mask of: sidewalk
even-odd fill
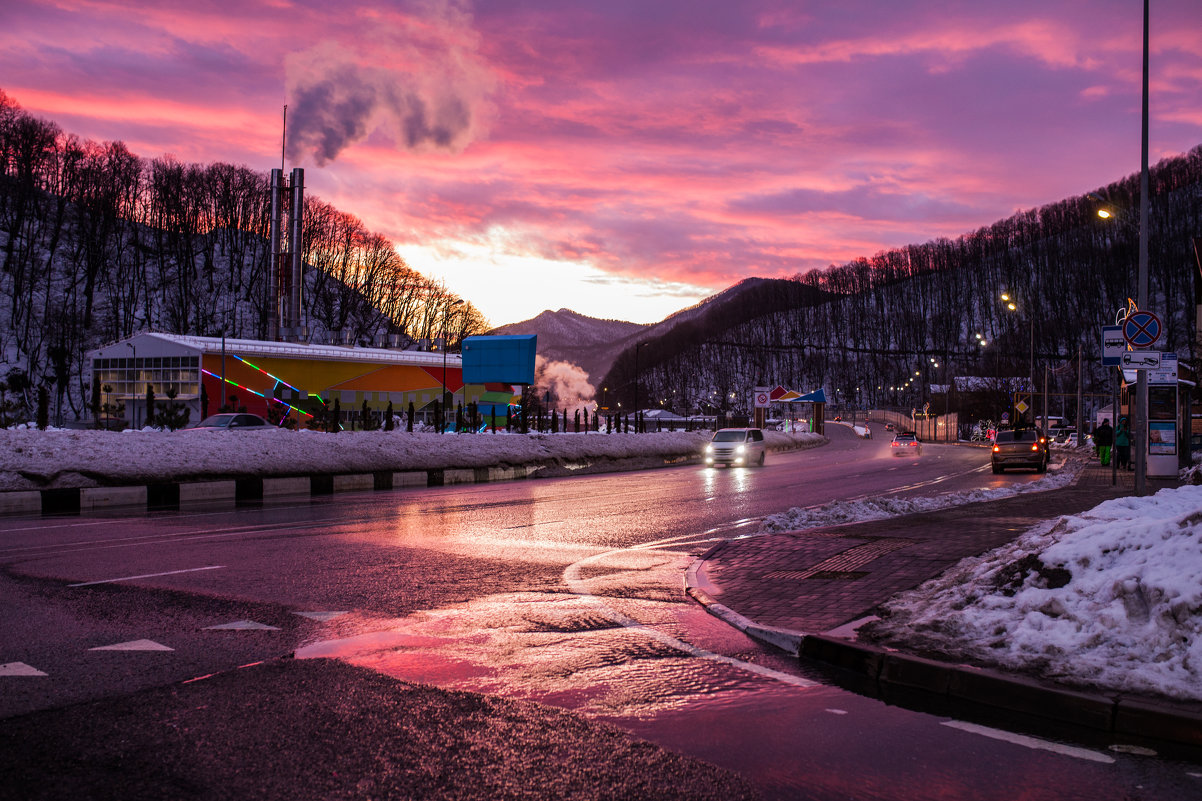
[[[1129,738],[1145,738],[1202,747],[1202,704],[1184,704],[1059,686],[1051,683],[913,656],[858,643],[851,625],[891,597],[940,574],[965,557],[976,555],[1011,541],[1042,520],[1081,513],[1109,499],[1134,494],[1134,474],[1102,466],[1094,458],[1071,487],[880,520],[764,535],[719,543],[691,566],[686,575],[686,592],[711,612],[754,638],[803,657],[820,661],[854,673],[856,689],[894,703],[916,698],[945,707],[985,708],[1060,720]],[[1147,494],[1178,484],[1176,480],[1147,480]]]

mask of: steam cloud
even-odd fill
[[[407,17],[403,23],[382,30],[378,28],[355,42],[354,52],[331,40],[290,56],[286,59],[289,105],[287,152],[292,161],[311,155],[319,167],[333,160],[347,147],[380,130],[403,149],[459,151],[484,133],[491,110],[492,75],[476,52],[478,36],[471,26],[470,15],[453,1],[424,4],[422,17]]]
[[[557,408],[573,409],[582,407],[595,397],[595,387],[587,381],[587,373],[577,365],[562,361],[548,361],[541,356],[536,356],[535,377],[535,385],[539,393],[551,392]]]

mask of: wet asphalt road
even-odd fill
[[[64,768],[37,754],[105,748],[106,716],[126,723],[125,743],[172,732],[138,722],[169,721],[191,727],[170,768],[159,764],[146,793],[110,797],[154,797],[155,782],[183,782],[179,797],[242,797],[230,787],[262,786],[260,797],[282,797],[288,785],[313,797],[599,797],[664,797],[669,783],[684,797],[736,797],[749,788],[775,798],[1012,798],[1020,789],[1030,798],[1196,797],[1200,779],[1189,763],[1093,747],[1076,750],[995,738],[942,718],[893,709],[825,685],[822,676],[733,632],[684,599],[679,581],[690,559],[718,539],[755,531],[760,517],[789,507],[881,493],[925,494],[1034,479],[1025,475],[990,476],[980,449],[929,446],[920,459],[891,459],[884,440],[861,442],[835,427],[831,446],[771,457],[765,469],[671,468],[649,472],[346,496],[222,512],[0,521],[0,603],[18,613],[0,619],[0,665],[24,664],[46,676],[0,676],[0,740],[28,782]],[[432,720],[440,731],[469,725],[468,718],[504,718],[510,710],[449,710],[437,694],[420,698],[409,682],[509,699],[529,726],[484,726],[487,735],[469,738],[477,758],[464,761],[457,738],[413,752]],[[574,784],[555,784],[565,765],[591,766],[605,750],[643,755],[629,736],[601,726],[607,722],[668,749],[653,766],[633,760],[605,771],[572,770]],[[394,680],[410,707],[349,724],[362,686],[387,695],[378,682]],[[136,775],[125,763],[140,749],[103,759],[95,786],[119,790]],[[271,721],[278,765],[248,745],[230,754],[231,744],[255,741],[245,718]],[[549,747],[531,733],[549,728],[572,744],[553,758],[533,759]],[[483,763],[511,784],[484,785],[470,776]],[[587,725],[536,705],[532,701],[584,714]],[[720,770],[674,761],[676,754],[705,759]],[[328,787],[320,781],[344,758],[350,763]],[[652,791],[631,782],[675,776]],[[376,742],[375,760],[359,755],[364,742]],[[413,742],[391,739],[398,726]]]

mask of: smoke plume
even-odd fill
[[[491,110],[492,75],[477,52],[478,36],[472,27],[470,15],[455,1],[423,3],[420,11],[406,16],[398,15],[357,37],[352,49],[336,41],[325,41],[305,51],[292,54],[286,60],[289,107],[286,150],[290,160],[299,161],[311,156],[319,167],[335,159],[347,147],[378,131],[391,138],[399,148],[412,151],[435,150],[458,152],[484,133]]]
[[[574,409],[582,407],[595,397],[595,387],[588,382],[587,373],[575,364],[562,361],[549,361],[540,356],[536,356],[535,375],[535,387],[540,396],[550,390],[554,405],[558,408]]]

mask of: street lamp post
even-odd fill
[[[448,345],[447,326],[451,308],[464,304],[462,299],[458,299],[445,306],[444,312],[442,345],[443,353],[443,364],[440,403],[439,433],[444,433],[445,428],[446,410],[447,403],[446,398],[447,355]]]
[[[1034,408],[1034,395],[1036,382],[1034,376],[1034,319],[1029,304],[1023,313],[1027,317],[1029,324],[1029,378],[1032,400],[1032,411],[1031,418],[1035,419]],[[1006,304],[1007,309],[1014,312],[1018,312],[1018,306],[1012,295],[1007,292],[1002,292],[1001,298]]]

